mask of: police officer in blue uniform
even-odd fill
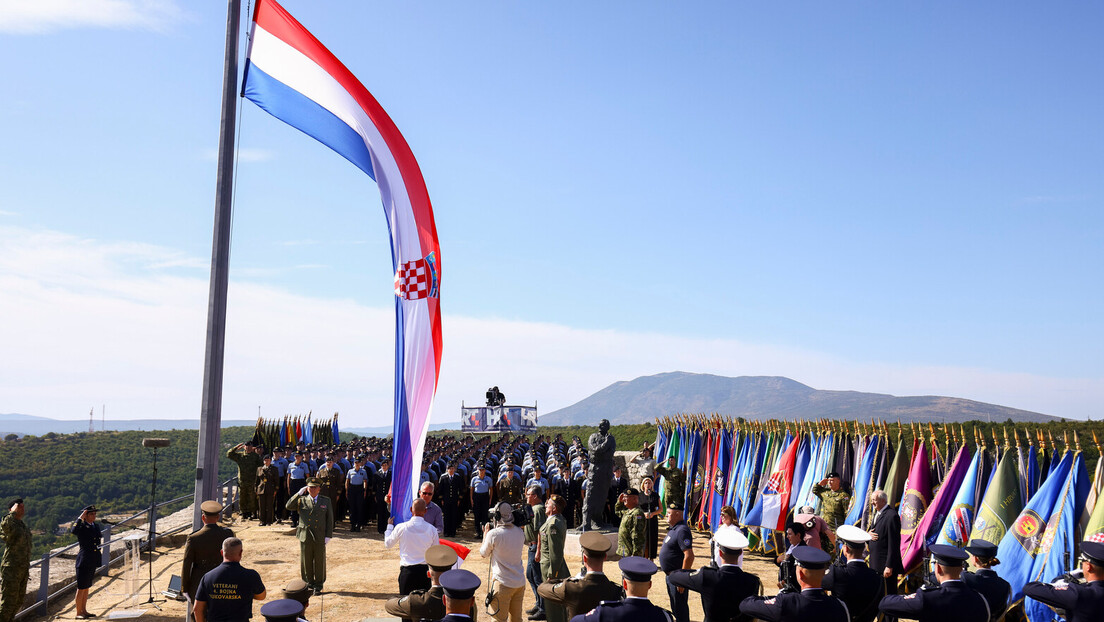
[[[1067,622],[1084,622],[1101,620],[1104,610],[1104,543],[1085,541],[1081,543],[1080,569],[1085,583],[1081,584],[1064,579],[1052,584],[1033,582],[1026,584],[1023,590],[1024,595],[1066,612]]]
[[[780,593],[773,597],[750,597],[743,600],[740,605],[740,613],[767,622],[804,622],[810,620],[821,622],[849,622],[850,616],[847,606],[840,600],[825,593],[822,587],[825,572],[831,562],[831,555],[814,547],[795,547],[792,553],[797,567],[797,579],[802,591],[795,593]]]
[[[624,599],[619,601],[604,601],[588,613],[574,616],[569,622],[674,622],[674,616],[669,612],[655,605],[648,600],[648,592],[652,584],[651,577],[659,571],[654,563],[646,558],[632,556],[619,559],[618,566],[622,574],[622,586],[626,595]]]
[[[700,593],[706,622],[750,621],[750,617],[741,614],[739,608],[741,601],[745,598],[759,595],[762,591],[762,583],[757,576],[743,571],[737,564],[740,556],[749,543],[746,537],[740,531],[725,529],[717,532],[714,537],[724,563],[718,568],[706,566],[693,573],[685,570],[675,570],[669,577],[669,582],[679,587],[683,587]]]
[[[836,532],[837,540],[843,543],[843,556],[838,563],[830,567],[821,586],[847,605],[852,622],[871,622],[878,613],[878,605],[884,594],[884,582],[878,572],[868,566],[864,558],[866,543],[872,539],[869,533],[853,525],[840,525]]]
[[[356,458],[354,465],[346,474],[345,490],[350,516],[350,532],[359,532],[366,523],[365,514],[365,497],[369,482],[368,472],[364,467],[364,458]]]
[[[968,556],[964,550],[948,545],[933,545],[929,547],[935,566],[935,576],[939,583],[938,587],[921,590],[913,594],[884,596],[879,605],[880,610],[888,616],[920,620],[922,622],[988,622],[990,618],[989,605],[982,595],[968,587],[961,579],[963,564]]]
[[[289,465],[287,475],[287,486],[289,491],[299,491],[306,485],[306,481],[310,476],[310,466],[305,460],[305,454],[301,451],[296,451],[294,455],[294,463]],[[294,511],[289,511],[290,524],[294,525],[298,525],[298,512]]]
[[[671,573],[681,569],[692,569],[694,557],[692,542],[692,533],[683,518],[682,506],[671,502],[668,508],[667,520],[669,528],[659,554],[660,567],[667,576],[666,585],[672,610],[678,622],[689,622],[688,595],[685,588],[674,585],[670,580]]]
[[[473,572],[461,569],[453,569],[442,574],[439,581],[444,592],[443,601],[445,606],[446,616],[439,622],[472,622],[472,618],[468,614],[472,609],[475,591],[482,583]]]
[[[995,622],[1002,618],[1008,606],[1011,595],[1011,587],[1009,583],[1000,577],[991,567],[1000,563],[996,556],[998,549],[997,545],[985,540],[978,539],[970,542],[964,549],[973,556],[972,565],[977,568],[977,572],[963,571],[962,576],[963,582],[969,587],[980,593],[988,602],[990,609],[990,621]]]

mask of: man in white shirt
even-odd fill
[[[384,542],[386,548],[391,548],[398,542],[400,555],[400,571],[398,577],[398,583],[400,595],[406,596],[416,589],[430,589],[432,585],[428,575],[429,568],[426,562],[425,553],[430,547],[439,543],[439,536],[436,528],[424,520],[427,504],[421,499],[415,499],[411,505],[412,518],[395,527],[393,517],[389,518],[385,533]]]
[[[482,557],[491,557],[492,580],[489,589],[491,599],[487,606],[488,613],[500,622],[522,622],[522,615],[526,581],[522,560],[525,536],[522,529],[514,525],[511,504],[503,502],[499,504],[493,515],[494,529],[489,522],[484,528],[484,536],[480,551]]]

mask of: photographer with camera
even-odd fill
[[[524,509],[520,507],[515,511],[509,503],[502,502],[491,512],[492,523],[485,524],[483,540],[480,550],[481,557],[490,557],[491,581],[488,590],[486,605],[488,614],[500,622],[521,622],[526,581],[522,561],[525,536],[522,529],[515,524],[527,520]]]

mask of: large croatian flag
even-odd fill
[[[408,144],[384,110],[357,78],[323,45],[274,0],[257,0],[243,86],[243,95],[274,116],[327,145],[373,178],[378,184],[391,237],[397,324],[392,496],[392,508],[397,522],[408,518],[419,479],[412,474],[421,472],[422,452],[440,368],[442,337],[439,304],[441,260],[434,216],[422,174]]]

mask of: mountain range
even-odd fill
[[[752,420],[769,419],[845,419],[901,421],[962,422],[972,420],[990,421],[1047,422],[1058,418],[1044,414],[954,397],[930,396],[899,397],[887,394],[818,390],[786,377],[754,376],[729,377],[685,372],[669,372],[615,383],[572,405],[541,416],[538,423],[543,426],[594,425],[606,418],[613,424],[641,423],[681,413],[713,413]]]

